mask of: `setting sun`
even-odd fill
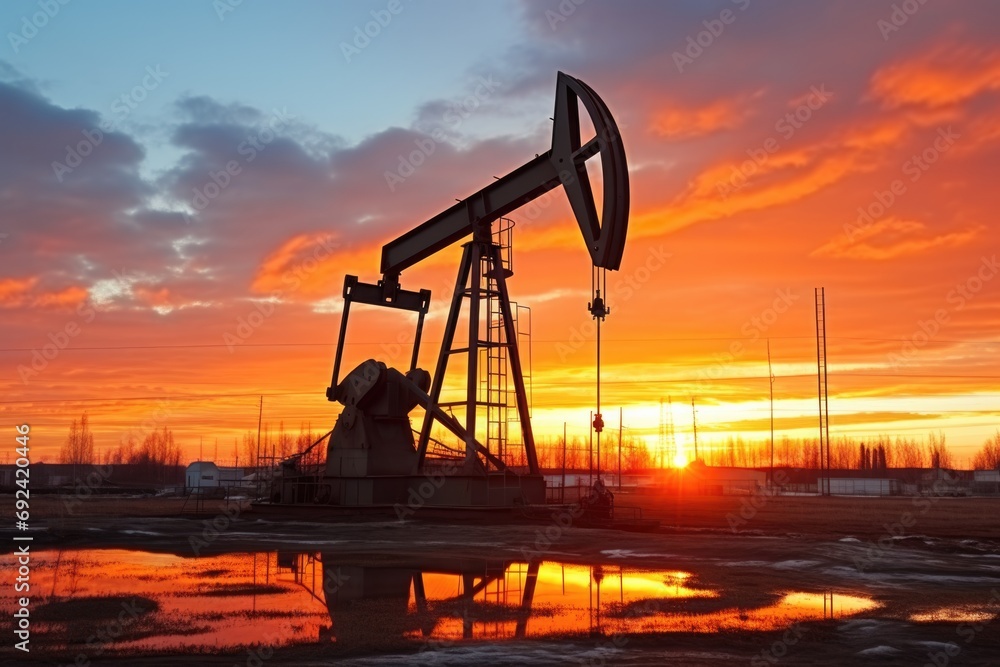
[[[685,467],[688,463],[688,459],[685,453],[679,450],[673,457],[673,466],[677,468],[681,468]]]

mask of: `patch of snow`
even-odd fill
[[[736,561],[719,563],[724,566],[739,567],[763,567],[771,565],[771,563],[767,561],[759,561],[752,560],[748,561]]]
[[[602,550],[600,553],[611,558],[649,558],[653,557],[672,558],[676,556],[670,554],[644,553],[638,553],[629,549],[611,549],[609,550]]]
[[[819,561],[807,560],[787,560],[774,563],[772,566],[775,569],[803,569],[821,564]]]
[[[857,655],[862,656],[888,656],[900,653],[900,649],[885,645],[879,645],[881,646],[872,647],[858,652]]]
[[[950,651],[954,652],[955,644],[935,641],[919,641],[913,643],[929,650]],[[951,653],[947,653],[947,655],[951,655]]]
[[[853,619],[842,622],[837,628],[839,632],[864,634],[866,635],[884,631],[888,627],[892,625],[892,622],[874,619],[863,618],[859,619]]]

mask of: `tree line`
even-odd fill
[[[881,470],[889,468],[952,468],[957,464],[942,432],[931,432],[925,440],[912,437],[882,435],[870,438],[834,437],[829,447],[829,465],[836,469]],[[80,464],[128,464],[153,470],[181,466],[184,456],[170,429],[165,426],[137,436],[133,431],[122,438],[117,447],[96,454],[89,416],[85,413],[78,419],[73,419],[60,453],[60,462]],[[315,431],[310,423],[301,423],[296,431],[289,430],[281,420],[275,428],[269,422],[262,425],[259,440],[257,430],[248,430],[232,443],[230,464],[251,468],[271,464],[309,450],[301,459],[303,465],[321,465],[325,460],[327,441],[310,448],[325,432]],[[610,471],[619,469],[618,438],[603,438],[599,462],[596,441],[592,448],[590,439],[577,436],[564,443],[560,436],[536,439],[537,454],[541,468],[580,470],[592,467]],[[699,447],[698,458],[708,465],[757,468],[768,467],[771,462],[771,445],[768,439],[749,440],[739,436],[731,436],[721,442],[706,442]],[[818,468],[825,466],[818,439],[782,437],[774,441],[774,465],[783,467]],[[658,448],[651,448],[642,438],[629,434],[621,440],[621,469],[627,472],[672,465]],[[971,459],[973,469],[1000,469],[1000,433],[999,429]],[[504,459],[509,466],[526,466],[523,446],[510,445]],[[436,435],[441,441],[447,441],[445,433]],[[453,444],[459,451],[463,445]]]

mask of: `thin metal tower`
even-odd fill
[[[659,434],[657,451],[661,457],[660,466],[658,467],[662,467],[662,453],[666,446],[666,436],[665,415],[665,411],[663,399],[661,397],[659,408],[660,406],[659,414],[660,418],[659,423]],[[654,459],[654,465],[656,463]]]
[[[673,417],[672,402],[672,397],[669,397],[666,405],[660,399],[660,444],[659,448],[660,458],[660,467],[663,467],[664,463],[671,465],[677,452],[675,426]]]
[[[817,350],[819,419],[820,445],[820,468],[824,468],[824,450],[825,452],[825,467],[828,475],[830,466],[829,437],[828,395],[826,328],[825,295],[824,287],[815,288]],[[829,495],[829,482],[826,487],[820,490],[822,494]]]
[[[677,451],[675,428],[672,405],[672,397],[668,397],[667,409],[666,430],[667,443],[666,454],[668,457],[668,465],[672,464],[676,455]]]
[[[774,467],[774,393],[773,391],[775,379],[772,368],[769,340],[767,338],[767,353],[769,377],[770,418],[770,460],[769,483],[773,485]]]

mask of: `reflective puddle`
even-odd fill
[[[333,641],[346,646],[372,647],[431,640],[539,638],[558,636],[780,629],[798,621],[846,617],[876,607],[870,598],[783,590],[736,594],[700,586],[694,572],[543,562],[449,558],[380,562],[374,557],[348,561],[319,553],[277,552],[223,555],[196,559],[137,551],[91,550],[36,553],[32,575],[33,636],[46,646],[98,645],[107,650],[213,651],[256,645],[276,646]],[[11,599],[0,600],[5,608],[12,606]]]
[[[910,622],[939,622],[962,623],[988,622],[996,616],[996,608],[960,606],[961,607],[945,607],[929,611],[914,613],[909,616]]]

